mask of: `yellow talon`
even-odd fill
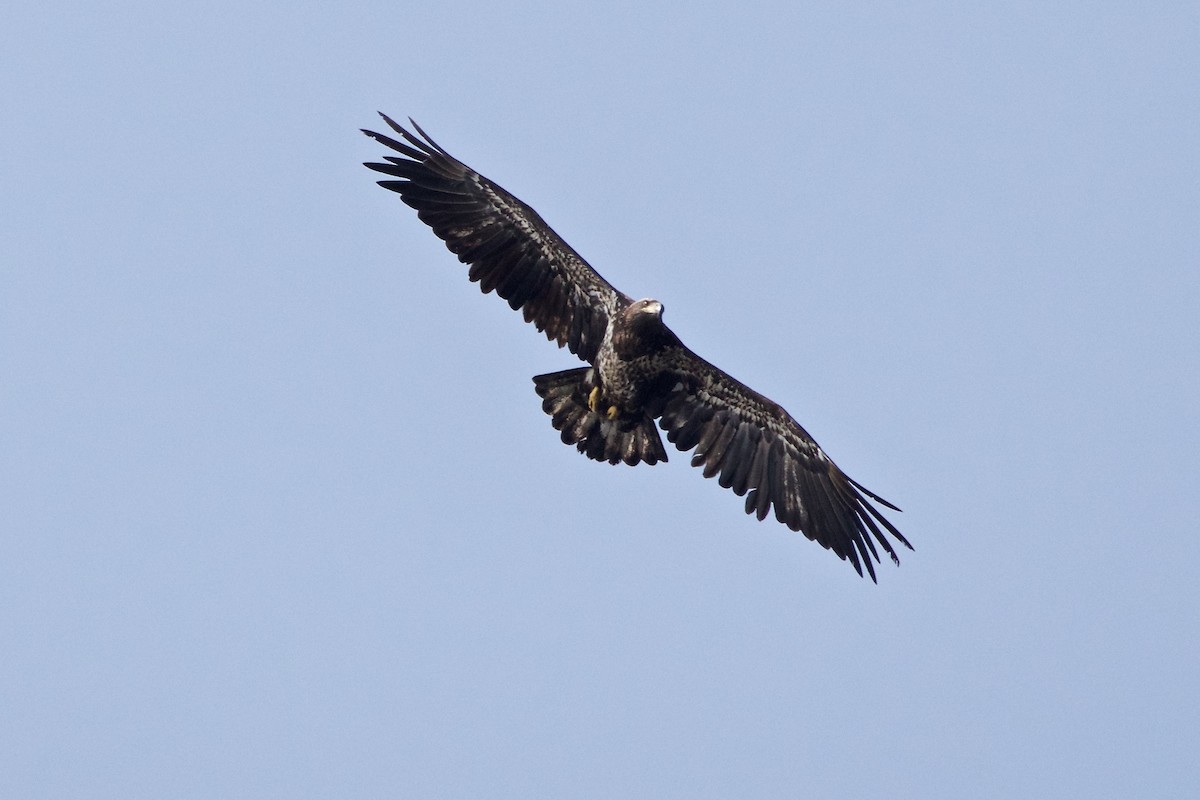
[[[587,403],[589,410],[595,413],[600,411],[600,399],[601,391],[599,386],[592,388],[587,399]],[[610,405],[605,412],[605,416],[610,420],[615,420],[620,414],[619,408],[615,405]]]

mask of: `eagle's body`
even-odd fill
[[[662,321],[663,305],[655,300],[634,300],[612,287],[576,253],[530,207],[445,152],[416,126],[417,136],[383,116],[403,142],[369,131],[363,132],[400,154],[366,166],[397,178],[379,183],[397,193],[470,269],[468,275],[485,293],[494,291],[552,339],[590,365],[534,377],[535,388],[562,439],[595,460],[632,465],[668,460],[655,421],[679,450],[696,450],[691,462],[745,499],[745,511],[764,519],[773,508],[776,519],[849,560],[861,575],[864,566],[874,580],[875,541],[898,563],[885,531],[906,547],[912,546],[866,498],[896,509],[842,473],[806,431],[779,406],[692,353]]]

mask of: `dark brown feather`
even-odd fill
[[[469,275],[485,293],[494,291],[551,339],[589,363],[594,360],[611,316],[631,301],[595,272],[534,210],[499,186],[449,155],[414,123],[415,135],[387,117],[380,115],[400,139],[369,130],[364,133],[403,157],[386,156],[384,161],[367,163],[366,167],[400,180],[382,180],[378,184],[401,195],[403,199],[461,261],[470,265]]]
[[[676,387],[664,403],[660,424],[670,441],[683,451],[694,449],[692,465],[703,468],[704,478],[718,477],[719,485],[746,496],[745,512],[763,519],[773,509],[777,520],[829,549],[875,581],[874,563],[880,561],[875,542],[898,564],[898,558],[887,534],[911,550],[911,545],[870,501],[898,510],[844,475],[810,436],[783,409],[681,346],[674,349],[669,371],[677,380]]]

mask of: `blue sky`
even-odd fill
[[[16,6],[0,33],[0,83],[6,102],[0,166],[0,478],[6,511],[0,545],[0,792],[7,797],[1185,797],[1194,787],[1200,696],[1195,522],[1200,271],[1200,16],[1193,4],[1073,3],[739,4],[401,3]],[[378,125],[375,110],[416,118],[442,145],[531,204],[616,287],[665,302],[667,322],[692,349],[787,407],[851,476],[904,508],[895,520],[917,548],[873,585],[805,538],[743,515],[740,501],[675,456],[664,466],[610,469],[560,445],[529,378],[575,364],[494,297],[481,295],[438,241],[359,164],[382,152],[356,129]]]

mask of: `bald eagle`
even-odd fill
[[[525,203],[449,154],[410,119],[415,134],[380,114],[399,139],[364,129],[363,133],[396,153],[366,167],[393,178],[378,184],[396,193],[469,269],[468,277],[486,293],[495,292],[560,347],[565,346],[588,366],[533,377],[535,389],[563,442],[594,460],[632,465],[668,460],[655,421],[680,451],[695,450],[690,463],[745,499],[745,512],[763,520],[773,510],[775,519],[849,561],[861,577],[864,566],[874,582],[877,543],[896,565],[900,562],[887,534],[911,550],[912,546],[869,500],[896,511],[900,510],[844,474],[816,442],[780,405],[762,396],[690,351],[663,322],[663,304],[653,299],[634,300],[608,283]]]

